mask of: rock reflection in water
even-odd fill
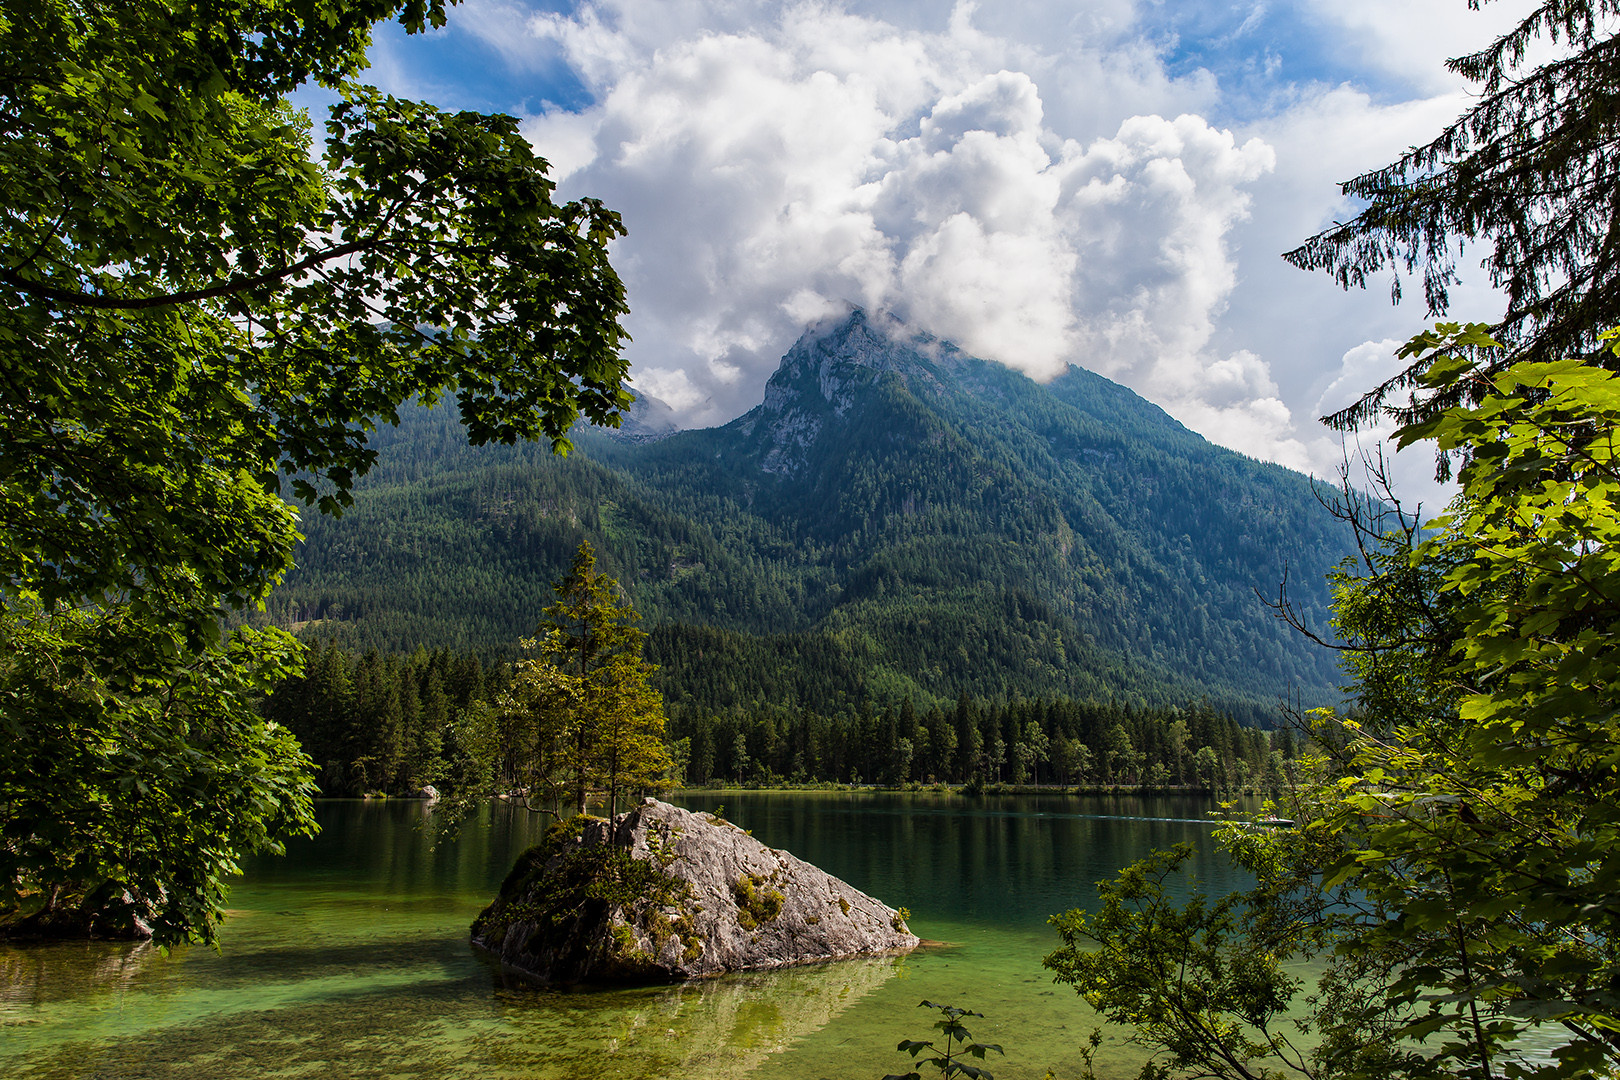
[[[770,1057],[821,1028],[894,976],[904,960],[887,957],[740,975],[659,988],[566,992],[530,989],[497,974],[493,985],[463,943],[452,949],[472,962],[455,974],[441,959],[410,971],[372,964],[382,978],[368,986],[353,973],[283,981],[276,969],[246,957],[182,950],[166,956],[148,946],[77,943],[16,949],[0,947],[0,1074],[16,1080],[118,1080],[239,1080],[243,1077],[452,1078],[459,1080],[655,1080],[683,1076],[731,1078],[771,1069]]]
[[[880,957],[736,975],[681,984],[655,990],[558,992],[533,990],[507,977],[498,977],[498,995],[504,1007],[507,1049],[524,1046],[524,1061],[513,1060],[507,1052],[479,1056],[501,1070],[526,1069],[535,1076],[610,1077],[699,1076],[715,1080],[752,1075],[772,1056],[821,1028],[893,977],[904,963],[904,958]]]
[[[0,1025],[17,1022],[25,1010],[53,1002],[80,1000],[89,996],[138,989],[152,961],[162,959],[161,951],[148,942],[118,943],[74,941],[27,944],[22,946],[0,945]]]

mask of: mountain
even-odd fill
[[[1307,618],[1326,621],[1325,573],[1348,551],[1349,535],[1318,502],[1308,477],[1213,446],[1131,391],[1077,367],[1045,386],[883,316],[856,311],[808,331],[784,357],[759,406],[724,427],[677,432],[664,409],[617,432],[584,430],[566,460],[537,447],[466,448],[452,414],[419,409],[375,440],[380,456],[343,519],[309,518],[296,569],[273,597],[268,618],[358,647],[456,646],[506,656],[533,628],[580,540],[588,538],[646,618],[671,709],[774,703],[831,711],[869,701],[1056,694],[1160,705],[1199,696],[1255,717],[1289,693],[1314,703],[1336,698],[1333,656],[1282,626],[1263,603],[1284,577]]]
[[[679,428],[672,409],[668,404],[649,394],[644,393],[637,396],[631,407],[624,413],[619,428],[593,427],[592,430],[620,441],[639,443],[657,441],[677,432]]]

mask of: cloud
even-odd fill
[[[678,414],[694,412],[703,406],[706,400],[703,391],[691,381],[683,370],[652,367],[645,367],[638,370],[633,380],[634,389],[638,392],[645,392],[665,402]]]
[[[1072,299],[1084,318],[1088,366],[1129,379],[1130,372],[1161,373],[1167,366],[1184,374],[1197,366],[1237,277],[1227,240],[1230,229],[1249,215],[1249,197],[1244,187],[1275,166],[1272,148],[1256,139],[1239,146],[1230,132],[1218,131],[1196,116],[1184,115],[1172,120],[1154,116],[1128,118],[1113,138],[1095,142],[1070,161],[1069,233],[1081,252],[1082,268]]]
[[[1350,5],[1338,0],[1306,0],[1305,6],[1314,16],[1340,32],[1341,48],[1355,55],[1360,63],[1408,81],[1429,94],[1453,93],[1467,84],[1445,68],[1443,60],[1478,50],[1506,31],[1538,5],[1539,0],[1496,0],[1471,11],[1464,0],[1364,0]],[[1532,61],[1541,54],[1539,45],[1532,53]]]
[[[960,4],[942,25],[917,29],[818,3],[789,5],[770,17],[623,1],[531,18],[528,29],[558,45],[598,93],[591,109],[534,117],[525,129],[564,181],[564,194],[591,193],[622,212],[631,235],[615,252],[631,296],[632,357],[645,389],[669,398],[687,424],[721,422],[753,405],[780,356],[808,321],[846,301],[891,311],[974,352],[1045,379],[1074,361],[1141,388],[1180,387],[1185,401],[1154,397],[1186,418],[1230,407],[1232,354],[1216,355],[1207,346],[1237,278],[1227,236],[1250,210],[1246,186],[1273,167],[1275,157],[1261,139],[1238,140],[1195,115],[1130,115],[1100,137],[1077,138],[1051,124],[1037,75],[1050,78],[1068,116],[1078,95],[1072,62],[1059,70],[1040,50],[981,31],[972,7]],[[1161,99],[1170,80],[1105,34],[1080,52],[1100,94]],[[1242,430],[1289,420],[1278,404],[1251,408]],[[1245,387],[1270,385],[1263,360],[1245,353]],[[1096,29],[1064,27],[1071,43]]]
[[[551,50],[540,47],[546,36],[530,23],[531,15],[526,7],[511,0],[461,0],[455,10],[453,26],[455,30],[470,33],[498,55],[508,68],[523,71],[542,67],[550,58]]]
[[[1207,437],[1250,454],[1329,476],[1343,455],[1338,438],[1314,423],[1323,396],[1372,384],[1361,343],[1403,339],[1422,325],[1421,310],[1389,308],[1386,294],[1342,294],[1329,280],[1290,269],[1276,255],[1354,208],[1339,200],[1335,182],[1379,165],[1435,132],[1467,103],[1442,68],[1432,40],[1464,40],[1445,21],[1460,3],[1414,0],[1376,20],[1318,0],[1296,10],[1250,2],[1221,12],[1163,1],[1101,0],[1078,7],[1023,0],[946,7],[922,0],[592,0],[535,9],[536,0],[466,0],[434,42],[474,39],[531,92],[524,128],[568,198],[591,194],[622,213],[630,234],[612,252],[630,293],[634,385],[669,402],[686,426],[723,422],[757,403],[780,357],[805,326],[852,303],[892,312],[971,351],[1044,379],[1077,362],[1134,388]],[[1299,81],[1300,55],[1341,54],[1377,74],[1370,87]],[[384,81],[405,88],[443,81],[443,71],[410,67],[405,42],[374,49]],[[1491,291],[1475,283],[1461,290],[1460,317],[1490,317]],[[1220,32],[1209,49],[1177,39],[1191,30]],[[566,71],[571,92],[545,90],[552,71]],[[1393,77],[1421,61],[1440,75]]]
[[[1386,339],[1378,341],[1366,341],[1343,354],[1336,376],[1323,391],[1314,408],[1318,415],[1324,416],[1351,406],[1370,390],[1401,371],[1406,363],[1396,358],[1396,352],[1403,343],[1394,339]]]
[[[1368,466],[1382,457],[1384,467],[1407,511],[1430,516],[1444,507],[1457,492],[1454,482],[1440,483],[1435,478],[1435,458],[1432,444],[1420,443],[1397,452],[1393,440],[1395,425],[1386,419],[1349,435],[1337,460],[1350,466],[1354,478],[1368,488],[1374,486],[1365,474]],[[1400,372],[1410,362],[1397,359],[1396,352],[1405,341],[1394,339],[1363,342],[1346,351],[1312,410],[1320,417],[1348,407],[1368,391]]]

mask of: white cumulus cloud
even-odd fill
[[[1209,351],[1210,338],[1237,278],[1227,236],[1250,210],[1246,186],[1274,166],[1274,155],[1261,139],[1238,139],[1193,114],[1128,116],[1104,136],[1080,140],[1051,126],[1036,75],[1043,67],[1038,50],[981,31],[968,4],[935,30],[912,29],[824,4],[795,4],[748,20],[677,6],[674,14],[623,1],[530,19],[529,31],[557,43],[597,90],[597,103],[579,114],[552,113],[533,119],[525,130],[565,177],[565,193],[589,192],[622,211],[631,234],[615,252],[632,297],[633,358],[644,387],[669,398],[688,424],[724,421],[752,405],[781,354],[807,321],[845,301],[889,310],[974,352],[1044,379],[1077,362],[1141,388],[1174,386],[1181,398],[1155,397],[1181,416],[1231,408],[1230,357]],[[1149,98],[1162,91],[1163,79],[1142,81]],[[1262,359],[1243,360],[1269,386]],[[1056,79],[1069,110],[1076,87]],[[1106,71],[1101,40],[1092,63]]]
[[[951,6],[909,0],[584,0],[561,11],[533,11],[520,0],[466,0],[463,25],[515,71],[565,64],[591,100],[576,112],[548,107],[523,127],[568,197],[591,194],[622,213],[630,234],[613,251],[630,296],[634,385],[669,402],[685,426],[724,422],[757,403],[781,355],[805,326],[852,303],[889,311],[972,352],[1044,379],[1074,362],[1131,386],[1207,437],[1250,454],[1329,476],[1343,452],[1339,438],[1314,422],[1327,399],[1370,386],[1380,368],[1367,351],[1422,326],[1420,309],[1390,310],[1383,295],[1342,295],[1326,278],[1287,269],[1277,255],[1352,208],[1339,200],[1334,182],[1385,162],[1466,105],[1429,43],[1400,36],[1412,26],[1448,43],[1471,44],[1495,25],[1450,26],[1470,17],[1459,0],[1409,0],[1384,19],[1312,0],[1297,14],[1331,30],[1372,71],[1428,63],[1405,101],[1346,85],[1284,84],[1258,114],[1225,120],[1221,76],[1175,59],[1177,41],[1150,28],[1163,5],[1104,0],[1077,7],[1024,0]],[[1234,38],[1263,31],[1268,9],[1257,5],[1230,29]],[[1460,295],[1488,303],[1490,291],[1471,283]]]

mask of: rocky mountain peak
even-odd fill
[[[635,391],[635,400],[624,414],[618,428],[596,427],[603,433],[618,441],[634,443],[645,443],[656,442],[676,433],[681,430],[675,419],[673,410],[667,403],[645,391]]]
[[[874,374],[892,370],[908,378],[919,376],[937,381],[939,364],[959,356],[956,348],[929,335],[912,331],[896,316],[887,312],[870,315],[861,308],[854,308],[844,317],[811,325],[788,352],[767,387],[763,408],[777,412],[789,407],[797,395],[813,387],[839,417],[851,404],[852,391],[870,382]]]
[[[870,314],[855,306],[844,316],[827,319],[808,328],[788,352],[766,386],[763,403],[733,424],[745,436],[759,435],[768,441],[761,458],[761,468],[768,473],[791,474],[802,468],[807,451],[828,424],[841,420],[865,390],[886,372],[897,373],[909,386],[939,388],[943,369],[961,356],[954,346],[908,328],[902,320],[889,313]]]

